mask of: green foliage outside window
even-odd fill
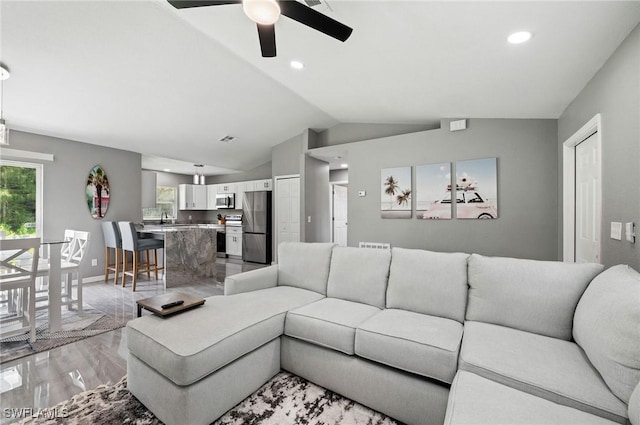
[[[32,168],[24,167],[2,165],[0,168],[0,231],[4,231],[7,236],[12,235],[27,235],[36,233],[36,169]]]

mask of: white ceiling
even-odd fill
[[[255,25],[243,14],[241,5],[232,5],[176,10],[163,0],[129,1],[25,1],[1,0],[0,60],[11,72],[11,79],[4,81],[4,117],[11,128],[139,152],[149,156],[184,161],[185,173],[192,173],[194,163],[208,164],[207,174],[251,169],[269,160],[271,147],[309,128],[329,128],[340,122],[383,123],[425,123],[447,117],[486,118],[557,118],[640,20],[640,2],[609,1],[525,2],[345,1],[333,0],[318,9],[355,29],[345,44],[282,16],[276,25],[277,58],[261,58]],[[523,28],[534,32],[534,39],[523,45],[508,45],[505,40],[509,33]],[[305,70],[295,72],[287,65],[292,58],[305,62]],[[237,138],[228,144],[218,140],[228,134]]]

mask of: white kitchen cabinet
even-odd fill
[[[218,192],[218,185],[216,184],[206,185],[207,189],[207,210],[215,210],[217,209],[216,202],[216,196]]]
[[[242,228],[236,228],[226,227],[226,255],[242,256]]]
[[[250,191],[272,191],[272,179],[263,179],[261,180],[257,180],[242,182],[245,192]]]
[[[259,180],[258,183],[258,188],[255,190],[259,190],[272,191],[272,179],[266,179],[262,180]]]
[[[180,184],[179,187],[179,210],[207,210],[207,186],[203,185]]]
[[[220,194],[234,194],[236,193],[237,183],[224,183],[222,184],[218,184],[217,193]]]

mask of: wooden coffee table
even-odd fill
[[[194,297],[186,294],[175,292],[173,292],[139,300],[136,301],[137,305],[137,317],[141,317],[142,311],[143,308],[163,317],[169,316],[204,304],[205,302],[204,298]],[[161,306],[179,300],[185,301],[180,305],[163,309]]]

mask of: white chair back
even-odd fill
[[[90,242],[90,232],[82,231],[74,231],[74,237],[72,242],[64,245],[71,245],[68,259],[66,259],[67,262],[72,263],[78,265],[82,264],[88,250]]]
[[[16,239],[5,239],[0,242],[0,286],[3,290],[21,287],[25,287],[24,281],[28,287],[30,282],[35,285],[39,253],[40,238],[18,238]]]
[[[61,259],[64,261],[69,261],[71,256],[73,241],[75,237],[75,231],[70,229],[65,229],[64,238],[65,241],[72,241],[68,243],[62,244],[61,253]]]

